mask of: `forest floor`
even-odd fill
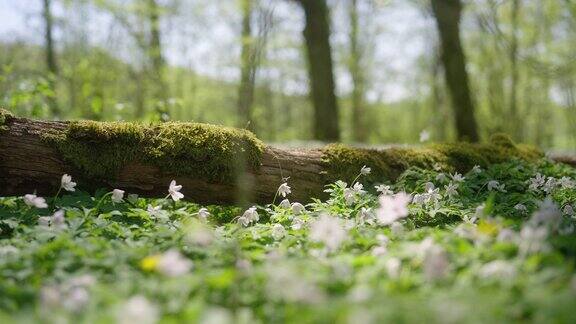
[[[62,191],[48,199],[33,196],[0,198],[0,322],[94,322],[147,323],[161,322],[246,323],[345,323],[422,322],[505,322],[576,323],[576,233],[576,169],[544,160],[534,163],[516,161],[458,174],[410,168],[396,182],[370,188],[361,184],[369,169],[358,170],[358,178],[341,180],[327,187],[329,199],[304,205],[290,200],[290,183],[279,184],[278,198],[266,205],[243,209],[235,207],[201,206],[180,200],[178,185],[167,186],[166,199],[144,199],[120,191],[87,193],[75,189],[72,180],[64,177]]]

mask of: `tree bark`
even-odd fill
[[[448,133],[449,129],[445,126],[445,121],[449,119],[450,112],[448,107],[446,107],[445,101],[446,95],[445,90],[443,87],[441,76],[442,68],[441,56],[437,44],[434,47],[434,56],[431,65],[430,73],[432,108],[433,113],[434,135],[438,141],[446,141],[449,137]]]
[[[509,124],[511,127],[512,134],[516,140],[522,137],[521,130],[518,126],[523,124],[523,122],[519,120],[518,103],[518,94],[519,76],[520,74],[518,62],[519,42],[519,31],[520,33],[519,19],[521,8],[521,4],[520,0],[512,0],[511,22],[512,32],[509,52],[511,75],[509,99],[509,110],[510,120],[515,122]]]
[[[506,132],[510,122],[503,116],[506,116],[506,97],[504,91],[507,89],[504,83],[505,62],[497,59],[502,55],[498,37],[494,36],[490,25],[496,24],[498,7],[496,0],[491,0],[488,2],[489,14],[485,15],[477,14],[478,29],[482,32],[484,41],[479,44],[479,54],[480,60],[479,67],[482,74],[482,78],[480,83],[482,86],[482,96],[486,103],[488,109],[489,115],[496,117],[485,121],[484,127],[488,133]]]
[[[241,44],[241,73],[238,97],[238,127],[253,130],[255,129],[252,110],[254,98],[256,68],[254,62],[254,38],[252,34],[252,22],[253,0],[240,0],[241,5],[242,17]]]
[[[454,111],[457,134],[459,140],[465,140],[473,142],[478,142],[479,138],[476,119],[474,113],[474,107],[470,90],[468,77],[466,69],[466,61],[464,51],[462,47],[460,35],[460,25],[462,5],[460,0],[431,0],[433,12],[435,17],[442,50],[442,58],[446,81],[451,97]]]
[[[160,8],[156,0],[147,0],[147,12],[149,23],[149,42],[148,55],[152,69],[151,71],[154,84],[154,100],[160,100],[160,103],[156,102],[154,103],[156,112],[159,116],[161,120],[166,120],[169,118],[167,108],[166,110],[167,90],[168,90],[164,76],[165,62],[162,52],[162,44],[160,26]]]
[[[48,97],[48,101],[52,114],[56,117],[60,117],[61,112],[58,105],[56,97],[56,79],[59,73],[54,45],[53,32],[53,17],[51,11],[51,0],[43,0],[43,16],[45,28],[44,32],[45,42],[45,56],[47,69],[49,73],[48,80],[52,94]]]
[[[358,0],[350,0],[349,9],[350,28],[349,39],[350,46],[349,71],[352,78],[353,87],[352,92],[352,120],[353,138],[355,142],[365,142],[367,139],[367,133],[366,118],[364,110],[365,80],[362,65],[362,50],[360,42],[360,34],[359,15]]]
[[[333,64],[330,40],[330,32],[329,11],[325,0],[298,0],[304,11],[305,15],[305,27],[303,33],[306,45],[308,68],[308,72],[311,89],[311,96],[314,108],[314,138],[321,141],[338,141],[340,138],[339,126],[338,107],[335,91],[335,84],[333,70]]]

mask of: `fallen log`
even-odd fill
[[[70,174],[79,184],[79,188],[86,190],[98,188],[118,188],[147,197],[166,197],[169,182],[174,179],[181,185],[186,198],[204,204],[234,204],[241,198],[258,203],[270,203],[275,197],[278,186],[286,179],[292,188],[291,201],[309,202],[312,197],[322,197],[325,185],[338,179],[350,182],[364,165],[371,167],[373,172],[364,180],[372,184],[394,181],[408,167],[439,168],[448,171],[466,172],[475,165],[485,166],[516,158],[530,160],[541,158],[543,154],[532,148],[515,144],[503,135],[495,136],[489,144],[440,144],[422,148],[408,148],[398,147],[381,150],[359,149],[336,144],[320,149],[282,149],[266,146],[248,131],[196,123],[167,123],[147,126],[135,123],[111,123],[87,121],[41,121],[15,117],[6,111],[0,111],[0,196],[21,195],[34,192],[47,196],[54,195],[60,186],[60,179],[63,174]]]

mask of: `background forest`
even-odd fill
[[[137,120],[145,121],[184,120],[237,126],[250,129],[267,142],[294,142],[316,140],[377,144],[392,143],[416,143],[420,141],[451,141],[457,138],[450,95],[445,82],[439,39],[430,0],[328,0],[324,8],[323,1],[249,0],[0,0],[0,105],[18,115],[47,119]],[[469,0],[463,2],[460,30],[479,135],[484,139],[494,132],[508,132],[517,140],[554,150],[568,150],[576,146],[576,2],[569,0]],[[331,53],[333,64],[310,64],[310,48],[306,52],[306,43]],[[315,81],[327,93],[335,88],[335,97],[308,98]],[[310,24],[322,20],[323,16],[329,21],[329,28],[312,35]],[[333,71],[334,86],[319,77],[328,69]]]

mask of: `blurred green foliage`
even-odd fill
[[[5,42],[0,45],[3,54],[0,58],[0,105],[18,115],[41,118],[143,121],[178,120],[238,126],[238,84],[234,78],[210,76],[196,72],[193,68],[166,64],[162,71],[162,84],[158,83],[146,58],[148,53],[146,32],[147,7],[135,1],[55,1],[54,5],[59,8],[57,30],[63,32],[57,40],[56,53],[60,73],[56,77],[46,72],[44,47],[25,42]],[[553,149],[570,149],[576,146],[575,70],[573,55],[576,36],[576,10],[570,1],[549,0],[534,2],[521,1],[518,9],[509,2],[483,0],[466,3],[462,32],[471,82],[482,138],[486,140],[495,132],[510,133],[516,141]],[[365,24],[359,30],[359,52],[364,84],[361,96],[364,100],[363,117],[367,143],[417,143],[422,130],[429,132],[433,141],[451,141],[454,137],[452,115],[439,61],[436,36],[427,29],[418,30],[426,48],[406,71],[391,72],[385,58],[376,53],[374,40],[387,35],[378,17],[398,7],[415,11],[428,8],[428,1],[374,3],[360,0],[359,16]],[[305,72],[304,57],[291,57],[302,51],[302,44],[289,37],[292,32],[282,20],[290,21],[282,11],[275,19],[260,65],[262,72],[257,74],[253,110],[255,132],[261,139],[271,142],[306,141],[312,138],[312,108],[305,93],[306,83],[301,77]],[[212,37],[201,25],[213,26],[203,20],[189,19],[188,15],[198,15],[208,20],[209,11],[202,12],[203,2],[199,2],[195,12],[186,13],[180,10],[190,3],[183,0],[161,2],[160,19],[175,30],[190,28]],[[136,44],[132,50],[117,52],[113,43],[90,44],[88,27],[81,19],[90,14],[109,18],[122,29],[121,42]],[[340,39],[348,32],[346,7],[331,3],[334,22],[333,32],[337,42],[333,49],[338,79],[350,77],[342,69],[352,60],[348,42]],[[346,85],[339,93],[341,134],[345,143],[353,140],[351,93]],[[222,48],[227,63],[221,66],[222,71],[239,70],[239,57],[227,48]],[[238,24],[241,20],[238,4],[232,1],[213,5],[228,13]],[[396,85],[407,94],[398,101],[387,100],[382,85]],[[50,109],[52,99],[56,102],[62,113],[55,117]],[[299,91],[280,91],[290,84]],[[239,34],[237,39],[227,46],[241,46]],[[262,0],[254,10],[269,4]],[[285,52],[291,54],[286,58],[278,53]],[[168,56],[166,45],[163,50],[164,57]],[[110,32],[110,39],[118,36]]]

